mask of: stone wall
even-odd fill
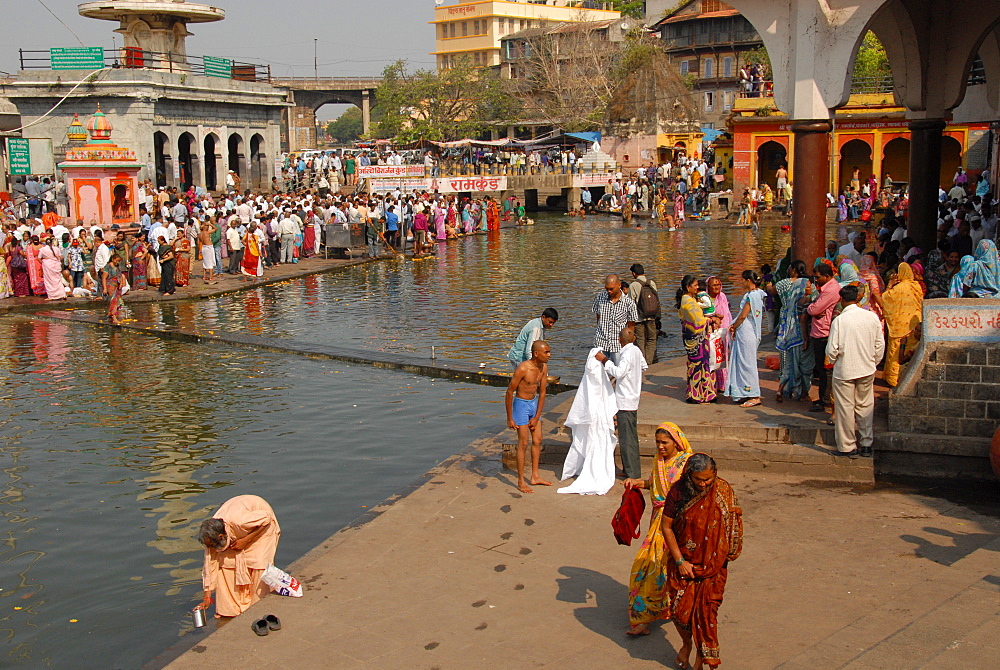
[[[989,462],[990,440],[1000,424],[1000,300],[943,299],[924,301],[923,338],[912,360],[904,370],[899,385],[889,396],[886,410],[888,433],[875,436],[880,459],[876,462],[878,471],[931,476],[993,477]]]
[[[889,430],[943,435],[990,438],[1000,424],[1000,344],[988,345],[973,345],[957,343],[935,343],[927,345],[919,383],[915,384],[911,394],[894,393],[890,396],[888,422]]]

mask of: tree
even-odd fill
[[[622,16],[626,16],[639,19],[644,19],[645,4],[645,0],[612,0],[613,9],[620,12]]]
[[[520,48],[524,55],[518,62],[519,77],[508,82],[512,90],[511,97],[524,101],[523,117],[534,120],[543,120],[548,124],[570,131],[593,130],[603,123],[605,108],[614,90],[615,80],[610,76],[616,60],[621,54],[622,44],[609,41],[606,37],[607,29],[597,30],[585,23],[575,24],[564,24],[556,30],[540,30],[526,38]]]
[[[336,119],[331,121],[326,127],[326,133],[340,143],[347,144],[361,137],[363,132],[363,119],[361,110],[354,105],[346,110]]]
[[[511,123],[516,120],[518,101],[509,96],[509,90],[496,72],[473,66],[469,58],[460,59],[450,68],[439,72],[420,70],[409,73],[406,61],[398,61],[386,67],[383,72],[383,81],[376,91],[377,107],[381,116],[373,128],[373,136],[383,138],[394,138],[403,143],[424,139],[443,141],[478,136],[495,125]]]
[[[882,44],[872,32],[868,31],[865,35],[857,53],[853,73],[852,92],[861,93],[887,92],[892,90],[892,74],[887,54]]]

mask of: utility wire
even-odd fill
[[[47,6],[43,0],[38,0],[39,4],[40,4],[62,25],[75,37],[80,44],[81,48],[85,46],[84,44],[77,34],[66,24]]]
[[[107,69],[100,69],[89,74],[84,77],[61,99],[49,110],[43,115],[34,121],[17,128],[12,129],[8,132],[20,131],[33,126],[39,123],[47,117],[53,112],[79,87],[83,84],[88,82],[89,78],[99,73],[111,71]]]

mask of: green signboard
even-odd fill
[[[27,175],[31,174],[31,168],[29,140],[25,138],[7,138],[7,145],[9,169],[9,175]]]
[[[208,56],[203,56],[205,74],[208,76],[227,78],[232,78],[232,60]]]
[[[104,53],[102,47],[85,47],[81,48],[50,48],[50,65],[52,70],[96,70],[104,68]]]

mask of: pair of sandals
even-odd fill
[[[259,636],[264,636],[268,635],[270,631],[276,631],[281,629],[281,624],[279,619],[274,615],[270,614],[265,616],[265,618],[255,621],[251,626],[252,630]]]

